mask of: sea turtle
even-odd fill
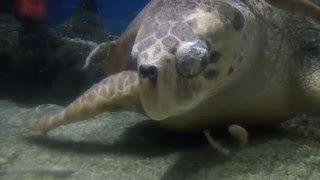
[[[231,125],[230,131],[234,134],[242,134],[242,139],[246,140],[246,130],[237,125],[250,124],[266,124],[279,123],[289,119],[309,105],[320,106],[320,26],[311,19],[300,14],[288,12],[274,7],[264,0],[152,0],[139,14],[121,37],[117,41],[102,44],[89,56],[88,65],[92,58],[102,50],[107,50],[107,72],[111,75],[95,85],[63,110],[57,113],[34,117],[30,120],[28,125],[30,129],[46,133],[50,130],[59,126],[87,119],[102,112],[110,110],[114,107],[129,104],[138,106],[141,112],[151,119],[179,131],[203,131],[208,135],[207,129],[221,125]]]

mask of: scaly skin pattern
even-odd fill
[[[145,115],[166,125],[170,128],[183,131],[199,131],[219,125],[279,123],[289,119],[309,105],[315,105],[320,107],[319,59],[320,55],[320,26],[313,21],[299,14],[291,13],[274,7],[262,0],[153,0],[142,12],[120,39],[108,61],[112,64],[121,64],[113,74],[89,90],[59,113],[32,118],[29,122],[30,129],[46,132],[61,125],[87,119],[102,112],[111,110],[114,106],[131,104],[142,105]],[[133,71],[122,71],[128,69],[133,69]],[[125,53],[121,55],[121,48]]]
[[[63,110],[57,113],[50,115],[41,116],[35,119],[31,119],[28,123],[29,128],[33,130],[37,130],[41,131],[45,133],[50,130],[59,126],[72,123],[78,121],[85,120],[95,115],[103,112],[107,109],[110,109],[118,105],[137,103],[138,101],[138,93],[139,89],[137,72],[133,71],[125,71],[118,74],[116,74],[105,79],[88,90],[81,96]]]

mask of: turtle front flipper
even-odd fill
[[[99,83],[95,85],[85,92],[85,93],[64,109],[58,112],[46,115],[40,116],[36,116],[28,121],[27,125],[29,129],[34,130],[41,131],[45,133],[57,127],[62,125],[80,121],[85,120],[96,115],[105,111],[110,110],[114,107],[124,105],[135,104],[139,103],[139,98],[138,94],[139,88],[139,81],[138,76],[136,71],[124,71],[106,78]]]

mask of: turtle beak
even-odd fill
[[[209,61],[208,48],[207,44],[203,41],[199,40],[195,42],[189,42],[182,45],[177,51],[176,55],[177,59],[176,64],[176,68],[178,73],[182,78],[186,78],[189,79],[194,77],[200,74],[208,65]]]

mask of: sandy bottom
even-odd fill
[[[15,179],[20,180],[29,179],[35,180],[52,179],[99,180],[112,179],[119,180],[123,179],[127,180],[137,179],[141,180],[172,179],[176,180],[185,179],[242,179],[246,180],[255,179],[312,179],[316,180],[320,179],[320,139],[301,136],[296,127],[275,131],[254,132],[250,133],[251,139],[249,145],[241,148],[233,141],[226,137],[221,137],[220,142],[232,150],[232,154],[226,157],[211,149],[202,135],[185,135],[167,131],[151,121],[138,114],[129,112],[107,113],[98,116],[93,120],[70,125],[59,128],[51,132],[47,139],[38,133],[28,131],[22,125],[27,113],[31,111],[34,107],[19,105],[13,102],[1,100],[0,105],[0,179],[7,180]],[[320,122],[316,121],[312,126],[320,130]]]

